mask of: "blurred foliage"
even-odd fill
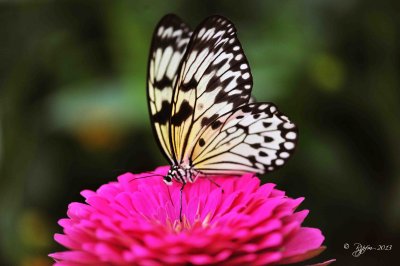
[[[149,170],[166,163],[157,147],[150,130],[145,93],[147,58],[152,31],[159,19],[167,13],[175,13],[194,26],[207,16],[217,13],[228,17],[236,24],[241,42],[251,65],[255,84],[253,91],[258,101],[273,101],[300,126],[300,141],[295,155],[283,169],[264,177],[264,181],[275,182],[292,197],[306,196],[302,208],[311,209],[306,225],[322,228],[328,248],[319,259],[338,258],[338,265],[391,265],[396,251],[377,252],[371,251],[358,258],[351,257],[349,250],[343,250],[343,243],[386,244],[398,249],[400,232],[400,151],[399,29],[398,4],[385,1],[329,0],[315,1],[149,1],[1,1],[0,6],[0,177],[0,265],[48,265],[52,262],[45,255],[61,248],[52,241],[52,234],[60,231],[56,220],[65,216],[68,202],[83,200],[78,193],[84,189],[94,189],[124,172]]]

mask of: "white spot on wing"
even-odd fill
[[[243,55],[241,54],[239,54],[235,56],[235,60],[238,61],[242,59],[243,57]]]
[[[166,69],[173,52],[173,50],[171,46],[168,46],[164,51],[164,52],[161,59],[160,64],[158,68],[157,73],[156,80],[161,80],[165,73],[167,69]]]
[[[296,139],[296,133],[292,132],[288,132],[286,135],[286,138],[289,139],[293,140]]]
[[[285,141],[284,146],[287,150],[289,150],[293,149],[295,145],[293,144],[295,143],[290,142],[286,142]]]
[[[281,152],[279,156],[282,158],[286,158],[285,159],[289,157],[289,153],[285,152]]]

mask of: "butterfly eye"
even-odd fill
[[[172,179],[170,175],[166,175],[163,180],[165,183],[165,184],[170,185],[172,185]]]

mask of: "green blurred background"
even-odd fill
[[[338,265],[393,265],[400,246],[400,171],[399,6],[385,1],[330,0],[314,1],[143,1],[1,1],[0,6],[0,231],[0,265],[49,265],[51,261],[46,254],[63,249],[52,240],[53,233],[61,231],[56,220],[66,216],[67,203],[83,200],[79,193],[82,189],[94,189],[127,171],[145,171],[166,163],[152,136],[145,95],[147,59],[152,32],[159,19],[167,13],[176,13],[193,27],[207,16],[217,13],[228,17],[235,23],[242,45],[250,63],[254,79],[253,92],[258,101],[273,101],[299,125],[300,141],[295,155],[284,168],[267,176],[262,180],[276,183],[292,197],[307,197],[301,207],[312,210],[304,225],[321,228],[326,237],[325,244],[329,247],[316,261],[332,258],[338,258]],[[357,258],[350,256],[355,242],[376,246],[380,244],[393,245],[393,251],[369,251]],[[343,249],[345,242],[350,244],[350,250]]]

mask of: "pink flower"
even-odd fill
[[[96,192],[86,190],[81,193],[86,198],[86,203],[70,203],[68,210],[68,218],[58,221],[64,230],[64,234],[55,234],[55,240],[70,250],[50,254],[56,261],[55,265],[185,265],[270,265],[294,263],[305,260],[318,254],[325,248],[321,246],[324,238],[319,229],[300,226],[309,210],[295,211],[304,198],[293,199],[285,196],[284,192],[274,188],[275,184],[267,184],[260,186],[260,180],[248,174],[239,178],[216,177],[212,178],[224,189],[219,188],[206,179],[199,179],[193,184],[187,184],[184,189],[182,203],[182,223],[179,219],[180,201],[180,184],[175,183],[170,187],[166,186],[160,177],[151,177],[132,181],[132,179],[146,175],[128,173],[118,177],[118,181],[101,186]],[[164,175],[169,167],[156,168],[156,173]]]

